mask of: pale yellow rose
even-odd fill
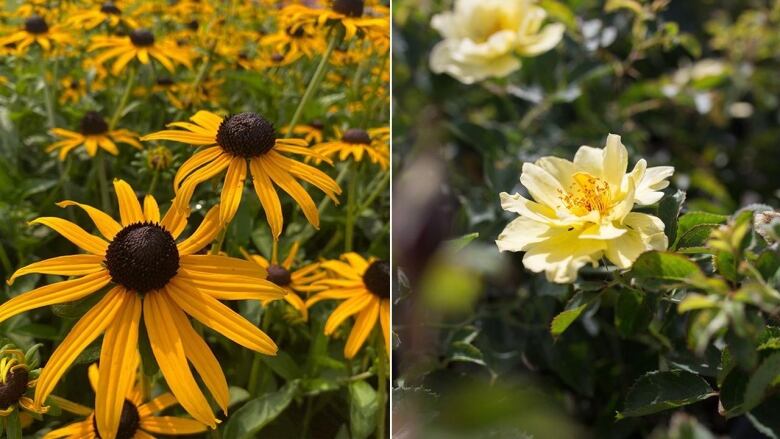
[[[519,69],[521,65],[519,56],[534,56],[552,49],[561,40],[565,27],[559,23],[543,25],[547,13],[532,0],[456,0],[454,10],[435,15],[430,25],[446,38],[434,47],[430,56],[430,68],[436,73],[447,73],[464,83],[469,84],[491,77],[503,77]]]
[[[669,185],[667,180],[675,170],[669,166],[647,168],[645,160],[638,161],[631,172],[627,174],[628,154],[618,135],[609,135],[604,149],[581,146],[572,161],[554,157],[543,157],[535,163],[524,163],[520,180],[532,197],[533,201],[516,194],[501,193],[502,209],[521,215],[506,226],[496,241],[499,251],[524,251],[523,265],[532,272],[545,272],[548,280],[560,283],[569,283],[576,279],[578,269],[587,264],[597,265],[603,256],[619,268],[629,268],[640,254],[649,250],[665,250],[668,244],[664,231],[664,223],[656,216],[631,211],[635,205],[654,204],[664,195],[659,191]]]

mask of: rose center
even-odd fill
[[[24,394],[27,388],[29,377],[28,371],[24,367],[20,367],[15,370],[8,372],[5,379],[5,382],[0,382],[0,409],[4,410],[17,403]]]
[[[136,407],[132,402],[126,399],[124,402],[120,418],[120,423],[115,438],[118,439],[130,439],[134,437],[140,423],[140,416]],[[102,439],[97,427],[96,419],[93,415],[93,428],[97,439]]]
[[[226,117],[220,124],[216,137],[217,143],[227,152],[235,156],[247,158],[257,157],[271,150],[275,146],[276,134],[273,124],[263,117],[250,111]]]
[[[390,266],[389,262],[380,260],[372,263],[366,270],[363,275],[363,281],[368,290],[380,298],[388,299],[390,296]]]
[[[573,176],[571,184],[567,192],[560,191],[559,197],[569,211],[578,216],[583,216],[593,211],[598,211],[603,215],[608,213],[611,208],[611,198],[610,187],[608,183],[602,179],[583,172],[578,172]]]
[[[129,35],[131,41],[135,46],[140,47],[148,47],[153,45],[155,41],[154,35],[147,29],[140,28],[132,30]]]
[[[98,135],[106,133],[108,130],[108,125],[100,114],[94,111],[88,111],[82,118],[80,124],[81,133],[85,135]]]
[[[179,267],[179,255],[177,247],[172,234],[156,223],[146,222],[132,223],[119,231],[109,245],[106,254],[105,264],[114,282],[121,285],[130,290],[143,293],[162,288],[175,276]]]
[[[271,264],[267,269],[267,280],[281,287],[289,285],[291,282],[291,274],[288,270],[281,266],[276,264]]]

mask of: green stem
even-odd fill
[[[301,434],[301,438],[307,438],[312,414],[313,396],[306,396],[306,405]]]
[[[111,208],[109,193],[108,182],[106,170],[106,165],[103,151],[98,151],[95,157],[95,163],[98,179],[102,211],[110,214]]]
[[[380,194],[384,192],[385,187],[390,178],[390,174],[389,171],[384,171],[383,175],[379,183],[375,187],[368,197],[360,205],[357,211],[361,212],[368,208]]]
[[[386,381],[388,377],[386,348],[383,336],[377,332],[380,335],[375,339],[377,340],[376,347],[378,353],[377,360],[377,379],[378,391],[377,400],[378,404],[376,438],[379,439],[384,439],[386,432],[386,408],[388,392]]]
[[[259,380],[260,373],[260,368],[262,364],[260,354],[254,352],[252,365],[251,367],[249,381],[247,386],[247,390],[251,396],[256,396]]]
[[[325,73],[329,58],[335,48],[337,42],[340,38],[340,33],[333,33],[328,44],[327,48],[308,85],[297,107],[289,124],[290,129],[288,131],[285,137],[289,137],[292,133],[292,129],[296,126],[299,121],[303,111],[307,103],[314,94],[323,78]]]
[[[349,252],[352,251],[354,238],[354,225],[357,214],[356,205],[355,207],[357,189],[357,185],[359,178],[359,167],[357,162],[354,162],[353,166],[351,166],[355,171],[351,177],[348,184],[347,193],[346,218],[345,223],[345,233],[344,240],[345,252]]]
[[[134,65],[129,68],[129,73],[128,78],[123,94],[117,107],[109,123],[109,131],[113,130],[118,122],[122,115],[122,112],[127,104],[134,84],[136,79],[137,71]]]
[[[5,273],[8,273],[6,277],[12,273],[13,269],[10,260],[4,247],[1,241],[0,244],[0,263],[2,263]]]
[[[159,170],[155,168],[151,182],[147,192],[148,194],[153,195],[157,184],[159,179],[159,175],[160,171]]]
[[[214,255],[218,255],[220,252],[226,235],[227,229],[227,225],[225,225],[220,232],[212,246],[208,254]]]

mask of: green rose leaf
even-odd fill
[[[717,394],[705,380],[696,374],[681,370],[673,371],[656,371],[650,372],[638,379],[631,388],[626,397],[624,410],[618,414],[617,418],[642,416],[695,403],[713,396]]]

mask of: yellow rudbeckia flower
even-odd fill
[[[122,180],[114,180],[114,188],[118,199],[120,223],[94,207],[70,201],[59,202],[60,207],[76,206],[84,210],[92,220],[102,237],[90,233],[72,222],[56,217],[37,218],[31,224],[42,224],[56,231],[87,253],[56,257],[33,263],[16,271],[9,280],[9,284],[22,275],[37,273],[80,277],[40,287],[12,298],[0,306],[0,322],[20,313],[45,306],[72,302],[94,294],[109,285],[109,290],[76,324],[53,353],[42,371],[35,390],[34,407],[41,407],[60,379],[82,351],[103,333],[100,378],[96,394],[96,425],[106,439],[118,428],[125,396],[131,386],[135,368],[132,355],[137,348],[142,314],[153,353],[169,387],[187,412],[202,423],[215,428],[218,421],[193,375],[189,363],[195,368],[219,407],[226,413],[229,395],[227,383],[218,361],[204,340],[191,325],[188,315],[245,347],[264,354],[275,355],[278,347],[269,336],[224,304],[220,300],[280,300],[286,292],[269,281],[261,268],[244,260],[215,255],[203,255],[197,253],[210,243],[221,229],[218,205],[209,211],[200,225],[184,240],[176,242],[187,225],[188,211],[171,208],[163,217],[154,198],[147,194],[141,206],[131,186]]]
[[[172,393],[163,393],[148,401],[144,398],[144,384],[137,377],[134,384],[124,397],[120,420],[116,434],[115,439],[148,439],[153,438],[157,435],[190,435],[204,432],[208,428],[203,424],[193,419],[171,416],[161,416],[157,414],[179,403]],[[98,433],[96,418],[93,410],[89,408],[52,395],[52,400],[64,410],[87,418],[51,431],[42,437],[45,439],[107,439],[110,435]],[[100,375],[98,364],[93,364],[89,367],[88,374],[89,381],[93,392],[98,392]],[[135,372],[135,377],[139,376],[136,365]],[[134,362],[138,363],[136,353]]]
[[[341,189],[337,183],[326,174],[315,168],[288,157],[282,153],[316,157],[329,162],[330,160],[309,148],[306,140],[279,138],[272,123],[259,114],[248,112],[222,117],[207,111],[199,111],[190,118],[195,123],[175,122],[167,125],[181,130],[165,130],[143,136],[141,141],[158,140],[171,140],[205,147],[195,154],[180,167],[174,179],[174,190],[185,195],[180,199],[187,199],[197,185],[227,170],[221,197],[220,221],[225,225],[230,222],[238,209],[247,175],[251,175],[255,191],[264,210],[274,238],[278,240],[282,232],[283,220],[281,204],[275,186],[287,192],[302,209],[306,218],[315,228],[319,228],[319,215],[317,207],[308,192],[298,183],[298,179],[309,183],[322,191],[337,204]]]
[[[604,149],[581,146],[572,161],[554,157],[544,157],[534,163],[524,163],[520,180],[532,197],[533,201],[516,194],[501,193],[502,209],[521,215],[507,226],[495,241],[500,251],[524,251],[523,265],[532,272],[545,272],[548,280],[560,283],[574,282],[578,269],[589,263],[595,266],[603,256],[620,268],[629,268],[640,254],[646,251],[666,249],[668,244],[662,220],[654,216],[631,211],[635,205],[648,205],[659,201],[663,195],[660,190],[666,187],[675,168],[668,166],[647,168],[645,160],[640,160],[631,172],[627,174],[628,154],[618,135],[609,135]]]

